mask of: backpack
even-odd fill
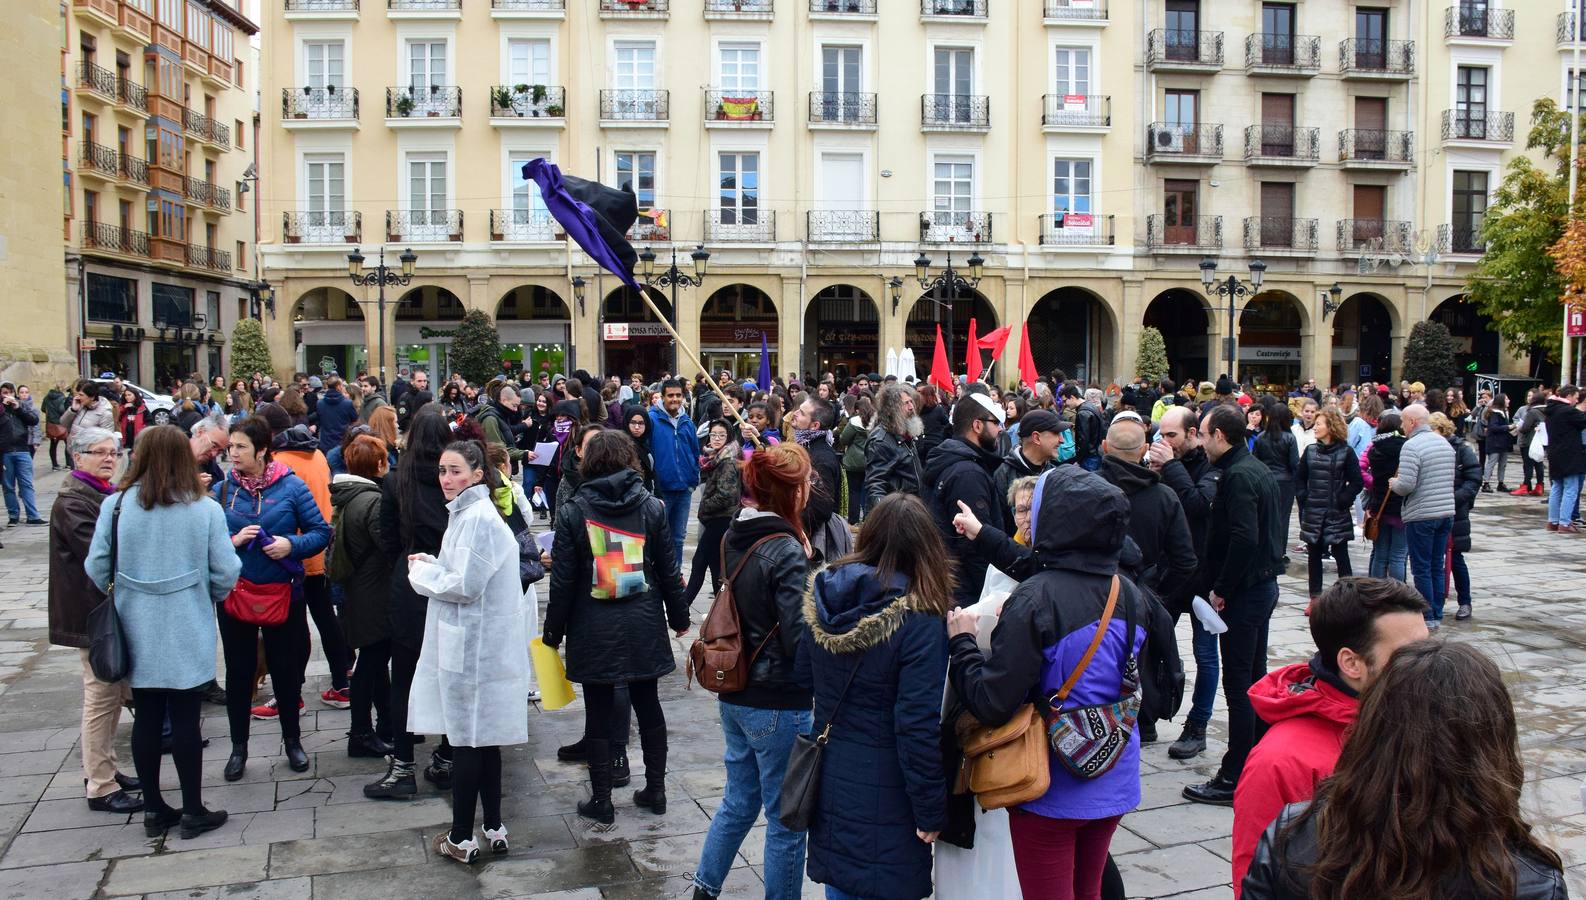
[[[686,675],[688,685],[696,679],[703,688],[718,694],[736,693],[746,689],[751,667],[765,646],[781,627],[775,625],[752,653],[746,654],[741,625],[734,598],[734,581],[759,547],[778,538],[791,538],[790,534],[778,533],[762,538],[749,547],[720,588],[705,619],[700,625],[699,636],[690,647]],[[722,559],[725,559],[725,535],[722,540]]]

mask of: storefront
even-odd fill
[[[1291,388],[1301,383],[1300,372],[1300,347],[1247,346],[1241,345],[1238,351],[1241,381],[1252,385],[1258,394],[1266,393],[1286,397]]]
[[[702,359],[706,368],[715,373],[725,370],[732,371],[739,381],[757,378],[761,368],[761,340],[763,334],[770,357],[772,373],[778,372],[778,333],[775,320],[766,323],[742,324],[705,322],[701,324],[700,337]]]
[[[825,326],[816,331],[816,360],[814,370],[818,376],[833,372],[839,380],[856,377],[862,373],[879,373],[881,369],[878,359],[878,335],[875,329],[861,326]]]
[[[360,320],[307,320],[296,323],[296,370],[315,374],[324,377],[335,374],[350,378],[361,372],[368,371],[370,354],[365,341],[364,323]]]
[[[504,370],[514,374],[526,370],[534,373],[569,374],[568,353],[571,334],[571,323],[565,320],[530,320],[524,321],[498,320],[496,324],[501,342]]]
[[[801,371],[812,373],[834,373],[840,378],[850,378],[862,373],[877,373],[882,371],[879,344],[879,325],[876,305],[867,294],[852,285],[838,284],[823,289],[812,298],[805,313],[802,349]]]
[[[1291,388],[1301,383],[1301,319],[1296,300],[1286,293],[1274,292],[1252,299],[1240,315],[1238,356],[1240,381],[1253,385],[1257,392],[1286,396]]]
[[[647,381],[656,377],[663,371],[671,371],[673,355],[673,342],[664,324],[656,322],[607,322],[601,327],[606,373],[640,373]]]

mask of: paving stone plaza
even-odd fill
[[[274,723],[254,723],[247,773],[237,784],[222,780],[227,734],[223,707],[205,706],[204,801],[232,815],[226,826],[193,840],[145,838],[141,819],[88,811],[77,750],[82,676],[76,651],[47,644],[47,528],[21,527],[0,532],[0,900],[92,898],[319,900],[426,898],[534,898],[538,900],[652,899],[688,896],[689,878],[723,789],[722,741],[712,694],[685,690],[682,669],[661,684],[672,747],[669,812],[660,818],[633,810],[630,791],[617,791],[618,819],[613,831],[591,832],[573,811],[587,790],[584,769],[555,761],[555,748],[582,733],[581,704],[554,713],[530,708],[530,744],[505,749],[504,817],[512,837],[512,852],[467,868],[432,855],[426,838],[450,822],[450,798],[423,782],[413,802],[369,802],[360,790],[384,768],[380,760],[349,759],[344,752],[350,713],[325,707],[315,699],[328,680],[321,656],[310,663],[302,729],[313,766],[301,775],[288,769]],[[1474,551],[1467,555],[1475,599],[1475,619],[1445,625],[1441,639],[1474,642],[1507,672],[1519,719],[1526,770],[1525,812],[1568,865],[1571,893],[1586,897],[1586,820],[1580,788],[1586,767],[1586,590],[1579,537],[1545,534],[1539,500],[1482,494],[1473,513]],[[1166,757],[1179,723],[1161,723],[1162,742],[1144,749],[1142,807],[1125,817],[1112,846],[1131,897],[1219,900],[1229,896],[1231,810],[1190,804],[1179,796],[1182,786],[1211,777],[1223,748],[1218,730],[1224,717],[1220,698],[1209,752],[1186,764]],[[1271,664],[1300,661],[1311,653],[1304,610],[1304,562],[1297,558],[1281,582],[1282,596],[1271,630]],[[759,869],[762,825],[746,841],[723,897],[762,897]],[[61,475],[39,473],[39,509],[51,505]],[[130,717],[124,717],[118,741],[122,769],[131,775]],[[1364,570],[1369,546],[1351,544],[1357,570]],[[1193,669],[1186,625],[1181,638],[1187,668]],[[167,759],[162,780],[174,791],[175,774]],[[696,624],[709,603],[703,596],[694,607]],[[806,897],[824,896],[819,886],[806,883]]]

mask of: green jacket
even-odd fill
[[[525,454],[524,450],[518,448],[510,428],[501,413],[491,404],[480,406],[476,416],[485,434],[487,442],[503,446],[508,452],[509,458],[520,461]]]
[[[68,409],[69,401],[66,394],[57,388],[51,388],[42,400],[42,409],[45,415],[45,424],[59,424]]]
[[[857,416],[850,418],[836,438],[836,446],[842,453],[842,465],[845,470],[856,471],[863,471],[866,465],[865,452],[869,437],[869,433]]]

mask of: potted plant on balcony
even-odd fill
[[[560,104],[551,104],[546,109],[546,113],[549,117],[556,118],[560,118],[564,116],[565,112],[564,107]]]
[[[396,98],[394,106],[399,117],[410,117],[414,111],[415,105],[411,92],[404,92]]]
[[[512,95],[505,87],[497,87],[492,89],[491,93],[492,115],[497,116],[507,116],[517,114],[512,105]]]
[[[722,103],[718,103],[715,112],[715,118],[718,120],[725,120],[727,116],[725,105]]]

